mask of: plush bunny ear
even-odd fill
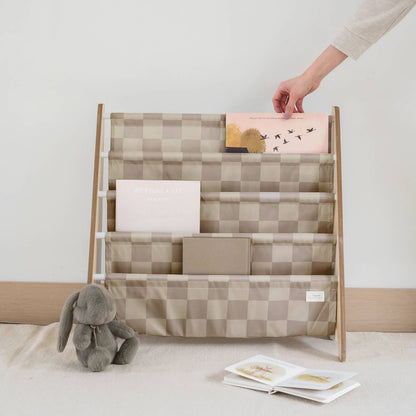
[[[72,327],[73,321],[73,314],[74,306],[79,296],[79,291],[69,296],[65,303],[61,313],[58,339],[58,343],[57,347],[59,352],[62,352],[66,346],[70,331]]]

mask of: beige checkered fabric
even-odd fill
[[[111,150],[122,151],[190,152],[198,152],[202,153],[213,152],[225,152],[225,114],[167,114],[147,113],[141,114],[111,113]]]
[[[277,193],[223,192],[219,193],[211,192],[201,193],[200,232],[205,233],[319,233],[332,233],[334,202],[333,194],[327,193]],[[115,231],[115,191],[107,191],[107,223],[108,231]]]
[[[165,336],[206,337],[276,337],[301,335],[324,336],[335,334],[337,279],[333,276],[273,276],[163,275],[141,274],[108,274],[105,282],[116,302],[118,317],[141,334]],[[324,292],[324,302],[306,302],[306,293],[311,290]]]
[[[119,317],[140,333],[194,337],[251,337],[307,335],[322,336],[335,334],[337,277],[333,276],[336,238],[332,233],[334,216],[333,181],[333,154],[247,154],[225,153],[225,115],[179,114],[140,114],[112,113],[111,118],[111,148],[109,154],[109,190],[107,194],[108,231],[105,240],[106,285],[115,299]],[[176,180],[196,180],[201,182],[201,234],[196,235],[225,237],[242,236],[252,239],[252,276],[204,276],[182,275],[182,240],[185,234],[115,232],[115,187],[117,179]],[[306,302],[306,293],[311,290],[324,292],[324,302]]]
[[[333,158],[331,154],[278,154],[210,153],[150,152],[128,151],[129,152],[109,151],[109,189],[114,190],[117,179],[172,180],[190,180],[201,181],[201,192],[332,192]]]
[[[260,234],[238,233],[239,234],[225,233],[216,234],[209,233],[205,234],[194,234],[194,236],[238,237],[250,237],[252,242],[252,263],[251,274],[256,275],[315,274],[333,274],[334,250],[336,239],[332,234],[278,234],[268,233]],[[193,234],[147,233],[108,232],[105,241],[106,273],[172,274],[182,274],[182,240],[184,236],[189,236]]]

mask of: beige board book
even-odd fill
[[[358,382],[352,379],[358,373],[347,371],[340,371],[316,369],[310,369],[262,355],[257,355],[232,365],[224,369],[228,372],[224,377],[224,384],[268,392],[270,394],[280,392],[315,401],[322,403],[328,403],[361,385]]]
[[[328,114],[320,113],[296,113],[292,115],[290,119],[286,120],[284,114],[276,113],[226,113],[226,152],[235,153],[328,153],[328,131],[329,121]]]
[[[116,231],[133,232],[199,233],[200,229],[200,181],[148,180],[116,180]]]

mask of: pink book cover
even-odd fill
[[[320,113],[296,113],[292,115],[290,119],[286,120],[283,113],[226,113],[226,151],[236,153],[328,153],[328,115]]]
[[[137,232],[199,233],[200,229],[200,181],[147,180],[116,180],[116,231]]]

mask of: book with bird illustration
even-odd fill
[[[341,371],[314,369],[310,369],[262,355],[257,355],[232,365],[224,369],[228,372],[224,377],[224,384],[247,388],[262,391],[266,391],[270,394],[280,392],[304,398],[323,403],[328,403],[360,385],[358,382],[351,379],[358,373],[347,371]]]
[[[226,113],[226,151],[233,153],[328,153],[328,114],[320,113],[294,113],[289,120],[284,119],[284,114],[278,113]]]

